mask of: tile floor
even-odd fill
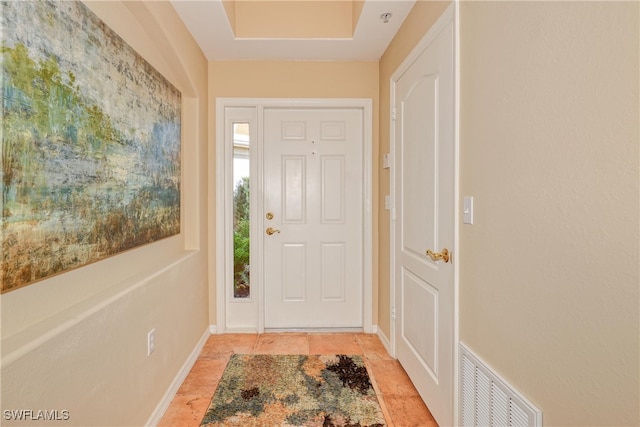
[[[383,345],[375,335],[359,333],[272,333],[263,335],[247,334],[233,334],[211,335],[189,374],[181,386],[159,424],[159,427],[198,427],[207,409],[230,356],[234,353],[275,354],[360,354],[364,356],[366,366],[379,399],[388,426],[405,427],[423,426],[438,427],[436,423],[400,364],[389,356]]]

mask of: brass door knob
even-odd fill
[[[427,250],[426,253],[433,261],[437,261],[442,260],[446,263],[449,262],[450,258],[450,254],[448,250],[449,249],[444,248],[440,253],[436,253],[430,250]]]
[[[272,235],[276,233],[280,233],[280,230],[272,228],[273,227],[268,227],[266,230],[266,234],[268,235]]]

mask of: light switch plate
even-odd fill
[[[473,197],[469,196],[465,196],[463,200],[463,223],[466,224],[473,224],[474,217],[473,210],[474,206]]]

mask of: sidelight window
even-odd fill
[[[234,279],[233,292],[234,298],[250,298],[250,146],[249,123],[233,123],[233,242],[234,264]]]

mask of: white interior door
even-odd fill
[[[264,237],[264,328],[304,328],[363,327],[363,109],[311,109],[269,108],[264,110],[264,211],[262,216]]]
[[[454,331],[454,259],[447,260],[446,251],[452,251],[454,243],[455,174],[453,22],[449,22],[439,30],[427,47],[396,81],[394,100],[396,113],[394,137],[395,145],[395,203],[394,248],[395,264],[394,271],[396,320],[394,334],[396,355],[439,424],[453,425]],[[428,249],[434,256],[426,254]]]

